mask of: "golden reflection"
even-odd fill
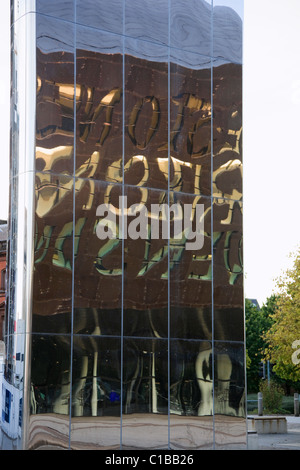
[[[226,142],[218,152],[218,154],[221,154],[226,151],[230,150],[238,154],[239,155],[241,155],[240,146],[240,141],[242,133],[242,128],[241,126],[239,130],[228,129],[227,135],[229,136],[231,135],[236,137],[235,145],[231,145],[230,143]],[[232,114],[233,118],[237,116],[237,111]]]
[[[54,164],[55,164],[64,159],[71,159],[73,155],[73,146],[61,146],[53,148],[45,148],[37,146],[36,149],[36,159],[41,159],[43,163],[43,171],[51,171]]]
[[[118,34],[93,30],[83,20],[92,20],[94,11],[92,0],[76,27],[76,43],[70,54],[57,50],[37,51],[36,148],[36,188],[33,341],[42,330],[48,345],[33,344],[31,401],[33,413],[44,415],[40,421],[32,420],[33,443],[39,441],[52,442],[71,432],[67,447],[118,447],[122,423],[122,448],[140,446],[141,442],[154,447],[201,448],[216,442],[218,414],[233,417],[243,416],[244,397],[242,335],[233,320],[241,321],[243,259],[242,254],[242,158],[241,67],[237,64],[226,64],[216,67],[214,59],[201,59],[197,50],[194,63],[190,52],[163,45],[158,47],[159,59],[148,60],[158,44],[145,43],[141,58],[134,55],[139,41],[127,35],[138,25],[129,22],[124,45]],[[178,202],[191,205],[189,220],[192,232],[197,222],[202,224],[200,231],[205,243],[198,249],[187,250],[188,233],[183,229],[184,215],[180,210],[172,215],[162,209],[158,214],[150,206]],[[132,206],[121,207],[119,198],[121,194],[147,214],[145,238],[124,237],[123,216],[134,217]],[[104,226],[104,216],[97,214],[98,204],[112,204],[115,218],[106,224],[117,238],[100,240],[96,228]],[[168,229],[167,237],[154,238],[154,223]],[[189,16],[185,19],[180,33],[187,33],[186,45],[193,40],[189,30]],[[202,29],[194,33],[203,39],[210,28],[205,15]],[[177,30],[172,10],[170,15],[173,37]],[[68,415],[68,421],[58,421],[55,414]],[[43,32],[43,43],[56,39]],[[196,209],[202,203],[204,208],[200,221]],[[71,333],[73,343],[67,345],[68,359],[63,341],[69,342]],[[225,337],[229,345],[219,346]]]
[[[142,150],[146,148],[150,142],[158,128],[160,117],[160,108],[158,99],[154,97],[147,97],[138,101],[134,106],[129,118],[128,133],[132,141],[136,147]],[[152,108],[152,116],[151,121],[146,137],[145,141],[142,143],[137,142],[136,137],[136,128],[139,114],[141,113],[143,106],[148,103],[150,103]]]
[[[226,185],[224,189],[220,189],[220,187],[218,184],[218,178],[221,182],[223,177],[226,181],[232,177],[235,185],[241,186],[242,176],[242,169],[243,167],[241,162],[238,158],[233,160],[229,160],[213,172],[213,195],[231,198],[233,200],[240,200],[242,197],[242,192],[238,189],[231,187],[231,192],[228,191]]]
[[[101,113],[105,111],[105,120],[102,131],[97,143],[102,146],[109,134],[112,124],[113,111],[116,104],[120,102],[122,95],[122,88],[113,88],[108,94],[103,97],[98,105],[92,113],[91,110],[91,106],[85,109],[90,113],[85,116],[85,122],[80,123],[81,132],[80,135],[80,139],[82,142],[86,142],[92,129]],[[92,91],[88,89],[88,99],[87,103],[90,103]]]
[[[60,97],[58,101],[62,106],[71,107],[73,108],[74,92],[74,83],[73,85],[69,84],[61,84],[57,83],[56,85],[57,85],[59,92],[59,97]],[[75,92],[76,100],[77,98],[78,100],[81,95],[82,90],[80,86],[76,85]]]
[[[90,178],[94,175],[100,160],[100,152],[94,152],[89,159],[76,170],[75,174],[75,178],[68,174],[53,174],[51,171],[54,165],[59,161],[63,159],[69,159],[73,154],[73,146],[67,146],[65,147],[59,147],[51,149],[37,147],[36,152],[37,157],[44,163],[43,172],[36,173],[36,213],[39,217],[43,217],[51,212],[66,196],[72,192],[75,183],[75,191],[80,192],[84,184],[84,180],[79,178],[82,177]],[[83,209],[91,210],[94,196],[94,181],[89,178],[90,191],[88,199],[83,205]]]

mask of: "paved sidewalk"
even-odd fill
[[[261,434],[251,433],[251,427],[247,430],[250,431],[248,435],[248,450],[300,450],[300,417],[286,416],[287,422],[287,433],[283,434]],[[249,418],[253,418],[252,414]]]

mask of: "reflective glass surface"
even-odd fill
[[[123,107],[123,59],[122,54],[123,42],[119,36],[78,25],[76,29],[76,148],[75,171],[76,177],[94,179],[116,183],[122,183],[123,123],[122,111]]]
[[[137,39],[142,39],[153,43],[160,43],[168,45],[169,41],[168,30],[169,21],[168,0],[157,0],[154,9],[152,0],[145,0],[141,2],[137,0],[127,0],[125,3],[125,35]]]
[[[50,2],[47,0],[36,0],[36,12],[70,21],[74,21],[75,17],[75,10],[74,6],[76,0],[66,0],[62,1],[58,0],[53,0]]]
[[[225,59],[229,59],[231,62],[242,63],[242,45],[243,23],[243,10],[244,2],[237,0],[213,0],[213,57],[221,57]]]
[[[36,173],[35,240],[34,245],[33,306],[32,304],[33,316],[32,331],[47,333],[70,333],[72,306],[72,280],[73,258],[73,179],[69,176],[57,175],[49,173]]]
[[[189,449],[244,448],[246,439],[245,399],[242,192],[242,0],[110,0],[31,1],[14,3],[12,12],[11,185],[8,301],[6,327],[7,359],[5,373],[8,393],[16,393],[14,403],[18,403],[24,378],[24,444],[31,449],[55,448],[66,449]],[[21,437],[21,417],[13,432]]]
[[[194,0],[187,2],[183,0],[171,0],[170,15],[170,44],[171,46],[191,52],[195,52],[207,56],[211,56],[211,49],[212,11],[211,0]]]
[[[121,340],[114,338],[103,338],[88,336],[76,336],[74,338],[73,349],[72,411],[71,428],[71,448],[75,450],[118,449],[120,444],[120,418],[121,396]]]
[[[211,92],[211,63],[210,58],[177,49],[171,49],[170,80],[170,169],[169,186],[171,190],[206,195],[211,195],[211,129],[212,115]]]
[[[211,244],[211,210],[210,199],[203,197],[177,193],[170,193],[170,207],[179,208],[171,226],[173,237],[169,240],[170,298],[170,333],[172,338],[206,339],[211,339],[212,331],[212,267]]]
[[[74,49],[75,25],[42,15],[36,15],[36,83],[37,87],[36,108],[36,171],[40,171],[59,174],[60,173],[73,175],[74,169]]]
[[[17,197],[10,197],[10,205],[9,209],[10,213],[9,215],[10,229],[13,234],[8,241],[7,250],[7,264],[8,274],[7,279],[8,279],[6,291],[6,307],[5,336],[13,335],[16,318],[16,287],[17,263],[17,256],[18,252],[17,245],[18,212]],[[17,176],[10,179],[10,186],[11,194],[17,195],[19,186],[19,177]]]
[[[167,225],[167,213],[159,210],[161,206],[167,205],[167,192],[144,188],[126,187],[124,194],[127,199],[127,229],[128,236],[124,243],[124,292],[123,296],[124,308],[124,334],[130,336],[167,337],[168,333],[168,242],[164,230]]]
[[[213,172],[212,191],[213,195],[238,200],[242,199],[242,95],[242,66],[239,64],[230,63],[219,60],[213,61],[213,102],[214,108],[213,131]]]
[[[168,449],[168,376],[167,372],[168,366],[168,341],[159,339],[140,339],[124,338],[124,346],[123,353],[124,357],[123,374],[123,406],[122,429],[122,446],[123,450],[130,449]]]
[[[117,212],[119,208],[119,198],[122,194],[122,186],[104,183],[87,179],[75,179],[75,220],[74,243],[74,322],[73,329],[76,334],[121,335],[122,278],[122,241],[120,235],[120,217],[116,215],[115,220],[111,221],[111,229],[115,231],[116,239],[110,239],[104,234],[105,238],[101,239],[100,230],[104,226],[106,219],[104,211],[97,214],[97,210],[105,204],[111,204]]]
[[[100,29],[118,34],[122,34],[123,30],[124,6],[124,0],[111,0],[109,3],[102,0],[74,0],[76,3],[76,19],[77,23]]]
[[[125,138],[124,183],[132,185],[168,189],[168,99],[169,94],[168,85],[168,48],[154,44],[126,38],[125,43],[125,74],[124,78],[125,84]]]
[[[31,72],[35,69],[35,36],[28,37],[28,31],[35,31],[35,14],[29,14],[22,16],[12,24],[11,31],[11,79],[12,83],[10,101],[11,110],[10,117],[10,176],[15,176],[19,173],[34,171],[34,161],[32,158],[32,148],[35,129],[35,124],[31,117],[35,112],[35,91],[36,85]],[[24,49],[25,42],[28,46],[28,49]]]
[[[214,397],[215,419],[215,449],[235,448],[236,449],[245,447],[247,436],[244,422],[245,416],[245,384],[244,386],[245,374],[244,345],[240,343],[234,343],[216,342],[214,349]]]
[[[29,433],[28,448],[33,450],[37,448],[43,448],[44,445],[56,448],[66,449],[69,444],[69,420],[71,388],[71,345],[70,336],[58,335],[32,335],[31,340],[31,377],[30,402]]]
[[[214,253],[214,305],[215,309],[225,308],[243,308],[243,250],[242,227],[242,203],[236,201],[221,199],[215,199],[213,207]]]
[[[172,449],[211,449],[213,445],[213,361],[212,346],[210,342],[175,340],[171,340],[170,345],[170,444]]]

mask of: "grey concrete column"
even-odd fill
[[[259,392],[258,395],[258,415],[261,416],[263,415],[263,399],[262,392]]]

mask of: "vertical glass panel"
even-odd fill
[[[211,191],[211,119],[212,115],[211,98],[211,62],[209,58],[188,52],[184,52],[177,49],[171,49],[170,78],[170,186],[170,190],[206,195],[210,195]]]
[[[169,21],[168,0],[157,0],[154,6],[152,0],[126,0],[125,5],[125,35],[133,38],[147,40],[145,41],[160,43],[168,45],[168,29]]]
[[[15,321],[14,334],[11,334],[5,338],[5,351],[1,351],[1,362],[1,421],[0,434],[2,429],[4,433],[12,439],[18,447],[21,443],[22,432],[23,424],[23,405],[25,401],[24,392],[25,373],[24,369],[25,363],[28,369],[27,356],[25,362],[25,339],[26,335],[24,329],[24,321]],[[5,358],[2,354],[5,353]]]
[[[72,294],[73,239],[73,178],[66,175],[57,175],[49,173],[36,173],[36,182],[35,238],[34,243],[33,309],[33,318],[32,331],[36,332],[59,333],[70,332],[71,324]]]
[[[22,129],[20,129],[20,125],[22,109],[24,113],[25,88],[24,80],[20,80],[22,74],[20,71],[24,66],[24,52],[22,46],[24,44],[25,26],[24,19],[22,19],[11,26],[11,78],[12,84],[11,88],[10,105],[11,110],[10,115],[10,178],[12,178],[18,174],[19,168],[19,159],[14,156],[19,155],[20,149],[20,133],[22,133]],[[11,185],[12,185],[11,194],[14,194],[14,183],[12,180]]]
[[[121,395],[121,340],[117,338],[103,338],[87,336],[74,336],[72,402],[71,449],[76,450],[118,449],[120,445],[120,417]]]
[[[174,208],[174,217],[171,223],[170,255],[170,333],[172,338],[211,339],[212,329],[212,313],[211,309],[212,299],[211,291],[212,287],[211,231],[211,200],[208,198],[177,193],[170,193],[170,210]]]
[[[168,220],[168,207],[167,192],[155,190],[142,187],[138,188],[126,186],[124,194],[126,198],[127,208],[125,213],[127,225],[127,238],[124,242],[124,335],[131,336],[166,337],[168,333]]]
[[[52,1],[46,0],[36,0],[36,11],[43,14],[52,16],[70,21],[74,21],[74,10],[75,0],[50,0]]]
[[[170,23],[170,38],[171,46],[174,47],[192,52],[196,52],[207,56],[211,56],[211,29],[212,15],[211,0],[192,0],[188,1],[180,0],[171,0]]]
[[[36,15],[36,54],[37,68],[36,129],[36,170],[46,172],[73,174],[74,168],[74,53],[75,25],[41,15]]]
[[[17,235],[18,231],[18,210],[19,176],[15,176],[10,179],[10,202],[9,235],[7,257],[7,261],[8,281],[7,285],[6,308],[7,313],[5,323],[6,335],[13,335],[15,322],[17,317],[16,306],[16,287],[17,267],[18,249],[17,251],[18,241]]]
[[[122,35],[123,29],[123,0],[112,0],[108,2],[101,0],[76,0],[76,19],[77,23],[86,25],[94,28],[101,29]]]
[[[119,199],[122,195],[122,186],[104,183],[87,179],[76,179],[75,186],[75,216],[74,249],[75,261],[74,284],[74,333],[105,335],[121,335],[122,280],[122,241],[120,231],[120,203]],[[108,213],[108,206],[111,210]]]
[[[213,104],[214,108],[213,131],[213,137],[214,141],[213,150],[213,196],[220,196],[237,200],[242,199],[242,66],[238,64],[234,64],[219,60],[215,60],[213,65]]]
[[[213,212],[214,216],[213,224],[214,236],[214,267],[213,271],[214,275],[214,300],[215,322],[215,331],[216,339],[239,340],[243,340],[244,333],[243,318],[243,306],[244,302],[243,291],[243,250],[242,227],[242,204],[236,201],[221,199],[214,200]]]
[[[237,306],[238,307],[229,305],[224,307],[220,306],[214,308],[214,336],[216,340],[231,341],[244,341],[245,332],[244,331],[244,310],[241,305]]]
[[[212,361],[212,348],[211,343],[207,342],[176,340],[171,340],[170,347],[170,445],[172,449],[211,449],[213,445],[213,384]]]
[[[221,57],[237,63],[242,63],[242,45],[243,23],[243,12],[244,0],[213,0],[213,57]]]
[[[124,177],[125,183],[140,186],[167,189],[168,185],[168,52],[167,48],[150,43],[130,39],[126,39],[125,44],[125,120],[125,148]]]
[[[32,335],[31,338],[32,343],[31,348],[32,353],[31,364],[31,385],[30,412],[28,434],[28,449],[41,449],[45,446],[49,446],[54,449],[66,449],[69,445],[69,424],[71,372],[71,358],[70,337],[62,335],[47,335],[43,336],[37,335]]]
[[[214,397],[215,419],[215,443],[216,449],[242,449],[246,447],[246,441],[247,437],[246,430],[246,416],[245,405],[246,401],[245,394],[245,373],[244,350],[244,344],[215,342],[214,349]]]
[[[11,33],[11,79],[12,83],[11,90],[10,103],[11,107],[10,120],[11,127],[10,132],[10,172],[11,176],[28,171],[34,171],[34,162],[33,153],[35,125],[34,121],[35,113],[35,14],[27,14],[18,19],[12,26]]]
[[[123,121],[122,113],[123,103],[123,76],[122,39],[118,36],[82,26],[77,26],[76,33],[76,168],[75,176],[83,178],[90,178],[117,183],[122,183]]]
[[[126,450],[133,449],[168,449],[168,344],[166,340],[156,339],[134,339],[124,338],[123,355],[123,404],[122,427],[122,449]]]
[[[16,332],[21,324],[20,330],[25,333],[27,327],[31,328],[28,319],[31,312],[31,287],[33,267],[31,263],[32,250],[33,228],[34,209],[33,205],[34,193],[33,189],[34,183],[34,176],[32,172],[26,172],[15,177],[11,189],[17,191],[11,195],[14,200],[13,204],[16,211],[12,219],[12,228],[17,230],[13,237],[12,251],[10,251],[10,260],[12,272],[10,291],[14,290],[13,298],[10,304],[10,320],[14,320],[14,326],[10,325],[10,332]],[[26,300],[24,301],[24,295]]]

